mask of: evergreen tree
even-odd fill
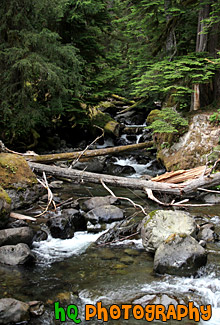
[[[0,67],[1,71],[0,80],[1,95],[0,102],[0,109],[1,117],[0,121],[1,137],[7,140],[24,139],[29,132],[44,126],[50,125],[52,119],[55,115],[63,112],[65,102],[70,99],[79,94],[79,90],[81,85],[81,59],[76,48],[70,44],[63,44],[59,34],[55,31],[56,22],[62,18],[65,2],[56,0],[51,1],[40,0],[36,1],[28,0],[3,0],[0,5],[0,33],[2,41],[0,47]]]

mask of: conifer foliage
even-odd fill
[[[178,109],[186,110],[207,105],[218,99],[220,95],[219,51],[220,5],[218,0],[97,0],[2,0],[0,4],[0,93],[0,136],[5,142],[23,141],[31,134],[41,132],[42,128],[51,128],[58,119],[62,123],[72,120],[74,125],[85,124],[87,112],[85,108],[112,93],[128,97],[142,97],[155,100],[170,101]],[[198,91],[199,102],[193,103],[193,94]],[[82,107],[81,102],[88,104]]]

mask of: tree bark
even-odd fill
[[[132,178],[122,177],[103,174],[100,174],[64,168],[57,167],[34,163],[29,162],[29,166],[36,172],[44,172],[51,175],[72,179],[74,181],[79,183],[82,182],[86,182],[98,184],[101,184],[101,181],[111,186],[116,186],[134,189],[139,189],[143,190],[147,188],[153,191],[164,193],[181,197],[186,198],[195,196],[198,188],[206,188],[220,184],[220,173],[213,174],[209,177],[202,176],[198,179],[188,182],[179,184],[163,183]]]
[[[181,195],[181,192],[177,185],[173,184],[152,182],[153,181],[147,181],[139,179],[124,177],[102,174],[88,172],[72,169],[64,168],[29,162],[29,166],[37,172],[43,172],[43,171],[47,174],[71,179],[78,183],[83,182],[93,183],[97,184],[101,184],[101,179],[107,184],[112,186],[116,186],[135,189],[142,189],[146,187],[156,191],[162,191],[166,193],[177,195]]]
[[[85,158],[92,157],[101,156],[105,155],[118,153],[140,149],[152,147],[153,145],[153,141],[149,141],[149,142],[142,143],[129,145],[100,149],[88,150],[83,153],[82,151],[67,153],[52,154],[44,155],[33,156],[25,155],[25,159],[32,162],[39,162],[50,163],[55,161],[70,160],[77,159],[81,154],[81,158]]]
[[[207,49],[208,35],[208,34],[204,32],[206,25],[203,20],[209,17],[210,9],[210,5],[205,3],[204,0],[200,0],[201,8],[199,12],[197,30],[196,48],[196,52],[203,52]],[[193,87],[193,91],[191,105],[191,110],[199,110],[201,105],[200,102],[200,85],[196,83]]]

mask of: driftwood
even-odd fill
[[[16,219],[21,220],[25,220],[36,221],[37,219],[32,217],[21,214],[16,213],[12,212],[10,213],[10,217]]]
[[[46,155],[31,156],[25,155],[25,159],[32,162],[37,162],[50,163],[55,161],[68,160],[76,159],[81,155],[82,158],[101,156],[111,154],[120,153],[122,152],[135,150],[152,147],[153,145],[153,141],[149,141],[144,143],[121,146],[113,147],[101,149],[88,150],[83,153],[83,155],[82,156],[82,151],[80,151],[68,153],[50,154]]]
[[[208,175],[211,170],[211,168],[206,168],[206,166],[200,166],[195,168],[186,170],[180,170],[171,172],[167,172],[159,176],[155,177],[151,179],[152,181],[161,182],[171,183],[175,184],[182,183],[186,181],[190,181],[194,179],[198,178],[201,176]]]
[[[220,172],[209,176],[201,176],[200,178],[180,184],[164,183],[152,181],[153,180],[148,181],[140,179],[123,177],[115,176],[111,175],[101,174],[94,173],[65,168],[63,168],[41,164],[29,162],[30,167],[39,172],[43,172],[47,173],[51,175],[72,179],[76,182],[88,182],[92,183],[101,184],[101,180],[106,184],[113,186],[117,186],[134,189],[139,189],[144,190],[145,188],[153,191],[165,193],[185,198],[189,198],[195,196],[198,188],[208,188],[220,184]]]

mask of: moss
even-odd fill
[[[154,120],[155,122],[155,120],[158,116],[161,111],[157,109],[153,110],[149,113],[149,114],[146,121],[147,121],[147,123],[151,124]]]
[[[151,211],[148,215],[149,216],[148,220],[144,223],[144,227],[146,227],[149,222],[154,216],[157,212],[159,210],[155,210]]]
[[[0,200],[4,200],[6,203],[11,204],[11,199],[8,195],[6,191],[0,186]]]
[[[28,186],[31,186],[37,182],[36,176],[34,174],[31,170],[28,164],[24,158],[20,156],[13,154],[1,153],[0,156],[0,187],[1,185],[4,189],[11,188],[15,188],[20,190]]]

